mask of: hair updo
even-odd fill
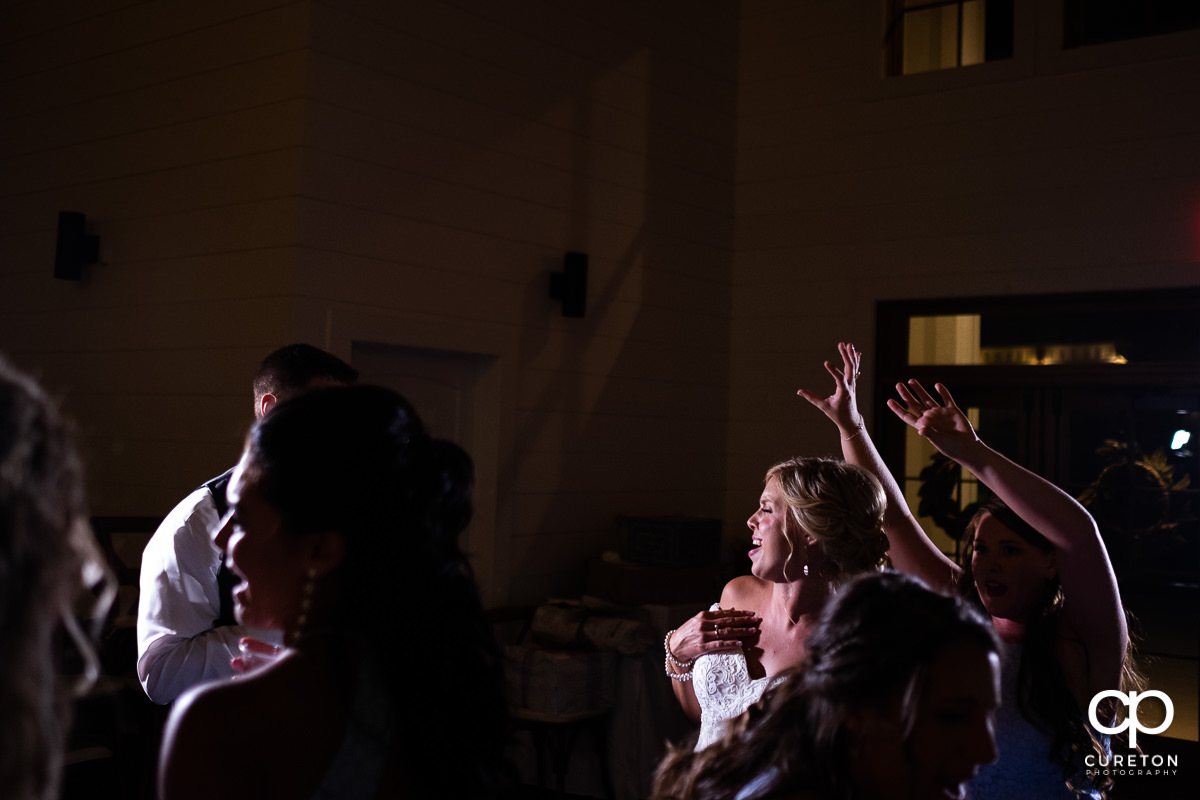
[[[335,530],[345,541],[344,559],[325,578],[337,585],[330,623],[385,675],[396,720],[417,719],[420,725],[401,725],[395,733],[411,762],[415,795],[469,797],[496,795],[494,789],[508,780],[504,751],[507,729],[500,656],[468,562],[457,541],[472,516],[473,465],[468,455],[456,444],[431,438],[413,407],[397,393],[379,386],[358,385],[315,389],[282,402],[253,427],[247,442],[247,473],[257,479],[260,496],[280,514],[282,530],[291,535]]]
[[[820,544],[826,564],[824,577],[838,583],[860,573],[878,570],[887,564],[888,541],[882,527],[887,498],[879,481],[867,470],[837,459],[809,457],[791,459],[774,465],[767,472],[766,481],[776,478],[788,508],[785,530],[794,553],[799,536],[812,535]]]
[[[432,439],[413,407],[401,395],[383,387],[363,385],[317,389],[280,403],[252,429],[248,439],[249,471],[258,479],[261,496],[280,513],[285,530],[298,535],[325,530],[338,531],[346,541],[345,570],[349,585],[385,570],[393,579],[397,570],[418,574],[464,560],[456,542],[472,515],[473,467],[469,456],[454,443]]]

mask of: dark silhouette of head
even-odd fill
[[[473,466],[468,455],[454,443],[432,439],[416,412],[403,397],[384,387],[362,385],[314,389],[280,403],[252,428],[247,441],[246,470],[256,481],[262,498],[280,513],[282,530],[297,536],[333,530],[344,542],[342,561],[321,580],[333,584],[323,623],[342,633],[387,675],[399,719],[421,719],[420,724],[396,726],[415,767],[413,778],[433,795],[470,796],[486,790],[504,771],[504,747],[508,734],[500,658],[468,562],[457,541],[472,515]],[[436,624],[412,623],[423,618],[436,618]]]
[[[38,384],[0,359],[0,784],[6,797],[27,798],[56,798],[69,717],[66,693],[60,690],[54,638],[61,632],[68,634],[85,663],[85,679],[94,677],[96,658],[90,642],[81,633],[75,617],[75,602],[85,586],[94,583],[103,587],[97,618],[102,619],[115,588],[88,524],[81,463],[69,428]]]
[[[339,358],[325,351],[308,344],[296,343],[279,348],[264,358],[253,380],[256,418],[260,418],[276,402],[285,400],[306,389],[327,385],[347,385],[357,382],[359,373]],[[264,397],[270,398],[264,407]]]

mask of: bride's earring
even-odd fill
[[[301,637],[308,622],[308,615],[311,608],[312,598],[315,591],[315,583],[317,576],[317,571],[315,567],[310,567],[307,572],[305,582],[302,588],[302,594],[299,613],[296,620],[296,628],[290,638],[293,643]]]

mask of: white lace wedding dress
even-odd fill
[[[693,686],[701,711],[701,728],[695,750],[699,751],[709,746],[724,735],[729,721],[738,716],[748,707],[759,700],[766,689],[781,680],[778,676],[750,679],[745,654],[740,650],[699,656],[693,667]],[[709,610],[719,610],[719,604],[714,604]]]

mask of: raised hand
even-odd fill
[[[895,386],[905,405],[893,399],[887,401],[888,407],[902,420],[931,442],[940,452],[956,461],[961,461],[966,449],[980,441],[965,413],[956,405],[948,389],[942,383],[936,383],[935,388],[944,403],[938,403],[917,380],[910,380],[907,385],[900,383]]]
[[[852,343],[839,342],[838,347],[842,360],[842,368],[837,368],[828,361],[824,362],[824,366],[834,379],[834,392],[826,397],[805,389],[801,389],[796,392],[838,425],[841,436],[847,438],[856,434],[863,426],[862,418],[857,407],[856,386],[861,369],[861,354]]]

